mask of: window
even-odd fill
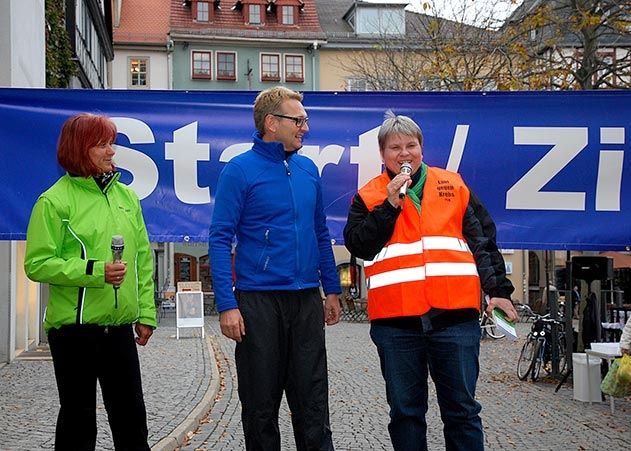
[[[233,52],[216,52],[216,56],[217,60],[216,64],[217,70],[217,80],[236,80],[236,54]]]
[[[200,22],[207,22],[209,19],[209,3],[204,1],[199,1],[197,4],[197,21]]]
[[[285,81],[304,82],[304,61],[302,55],[285,55]]]
[[[356,20],[355,32],[359,34],[401,35],[405,35],[405,13],[404,9],[388,7],[383,8],[371,6],[372,7],[365,7],[357,8],[356,13],[356,18],[349,15],[346,20],[352,25],[352,20]]]
[[[537,40],[538,34],[538,33],[537,29],[531,29],[530,32],[530,40],[533,41]]]
[[[128,81],[128,88],[144,89],[148,88],[148,58],[132,58],[134,57],[128,59],[129,74]]]
[[[253,4],[255,5],[248,5],[248,23],[251,24],[260,24],[262,23],[261,16],[261,5]]]
[[[192,79],[211,79],[211,52],[201,51],[192,51]]]
[[[280,81],[280,56],[277,54],[261,54],[261,81]]]
[[[294,7],[292,6],[282,6],[282,24],[285,25],[292,25],[295,23],[294,14]]]
[[[367,81],[365,79],[359,78],[348,78],[346,81],[346,91],[368,91]]]

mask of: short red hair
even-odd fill
[[[71,174],[86,177],[99,175],[101,171],[95,166],[88,154],[88,150],[97,145],[114,141],[118,131],[112,120],[105,116],[86,113],[81,113],[70,118],[63,124],[57,146],[57,159],[61,167]]]

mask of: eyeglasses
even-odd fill
[[[307,117],[295,117],[279,114],[273,114],[272,112],[272,116],[287,119],[294,121],[295,125],[299,128],[303,127],[304,125],[308,123],[309,118]]]

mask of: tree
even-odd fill
[[[505,79],[512,88],[523,89],[570,89],[631,88],[631,0],[604,0],[600,1],[580,0],[525,0],[509,19],[503,29],[504,50],[510,57],[510,63],[506,66]]]
[[[422,13],[406,12],[405,34],[393,34],[381,33],[363,41],[367,43],[363,49],[345,55],[338,60],[338,66],[359,79],[365,80],[368,88],[375,90],[483,90],[503,88],[502,79],[508,56],[505,52],[498,32],[501,22],[494,13],[498,7],[514,3],[506,0],[483,1],[455,0],[449,3],[449,10],[441,10],[436,2],[422,2]]]
[[[76,65],[72,59],[73,56],[68,35],[65,26],[65,2],[61,0],[46,0],[45,5],[46,31],[46,87],[51,88],[67,88],[71,78],[76,73]]]

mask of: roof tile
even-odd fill
[[[315,0],[277,0],[277,8],[283,5],[295,4],[297,6],[304,2],[303,7],[297,16],[298,22],[294,25],[283,25],[278,23],[276,14],[272,12],[265,12],[265,25],[249,25],[244,22],[242,9],[232,9],[237,0],[223,0],[219,2],[220,9],[215,9],[212,20],[208,22],[198,22],[193,20],[190,2],[186,6],[182,0],[171,0],[171,30],[180,33],[189,33],[199,35],[241,36],[285,38],[293,39],[302,37],[311,39],[315,37],[323,39],[324,35],[321,29],[316,9]]]
[[[114,26],[113,31],[113,38],[114,44],[129,43],[165,43],[167,35],[169,31],[170,7],[171,0],[126,0],[122,1],[120,23],[118,27]],[[182,5],[182,0],[178,2]]]

